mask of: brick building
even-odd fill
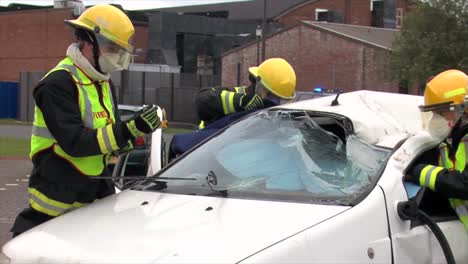
[[[412,0],[308,0],[300,3],[277,15],[273,20],[278,23],[291,26],[299,23],[303,20],[310,21],[323,21],[355,25],[394,28],[398,28],[401,24],[401,20],[404,15],[409,9],[411,5]]]
[[[19,81],[19,72],[42,72],[47,71],[56,65],[64,56],[68,45],[74,41],[74,37],[72,28],[62,22],[67,19],[73,19],[73,9],[67,8],[47,8],[43,9],[26,10],[6,12],[0,12],[0,41],[1,45],[0,54],[0,81]],[[148,37],[146,24],[139,22],[133,22],[135,28],[134,45],[137,50],[140,49],[146,50]],[[141,62],[138,60],[144,60],[144,56],[135,57],[135,62]]]
[[[380,91],[399,92],[398,84],[386,81],[383,76],[384,58],[390,50],[397,30],[321,22],[304,21],[296,25],[278,32],[266,39],[266,58],[281,57],[289,61],[296,71],[297,79],[297,90],[304,91],[311,91],[317,87],[340,90],[345,92],[364,89]],[[254,42],[224,54],[222,68],[222,86],[244,85],[248,84],[248,67],[257,64],[258,45]],[[417,91],[410,90],[409,94]]]

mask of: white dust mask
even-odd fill
[[[121,54],[113,53],[106,53],[99,56],[99,65],[103,73],[111,73],[114,71],[118,70],[122,70],[121,65],[119,65],[120,55]]]
[[[434,113],[429,121],[427,125],[427,130],[431,136],[435,138],[437,140],[441,141],[447,138],[451,132],[452,128],[449,124],[449,121],[447,120],[442,116]]]

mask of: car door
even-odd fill
[[[463,225],[458,219],[455,212],[451,208],[447,198],[439,194],[424,188],[417,188],[417,192],[412,191],[415,187],[405,182],[405,189],[408,194],[408,198],[417,201],[417,208],[429,216],[432,221],[436,223],[443,233],[447,241],[457,263],[468,263],[468,234]],[[406,224],[405,228],[393,234],[395,259],[395,263],[446,263],[446,259],[440,243],[430,228],[425,224],[418,220],[402,220],[402,224]]]
[[[449,204],[447,197],[443,195],[402,180],[403,170],[413,163],[419,163],[434,164],[437,159],[437,142],[432,142],[430,138],[423,136],[416,136],[406,140],[402,146],[397,149],[389,161],[383,177],[388,181],[381,183],[386,193],[387,204],[393,248],[394,263],[447,263],[441,244],[427,224],[419,219],[408,220],[408,211],[403,206],[408,205],[407,201],[414,201],[413,206],[410,212],[422,211],[434,223],[440,228],[446,239],[457,263],[468,263],[468,234],[463,225],[458,219],[456,214]],[[394,159],[400,153],[405,153],[406,163],[400,170],[395,164]]]

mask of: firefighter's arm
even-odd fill
[[[131,139],[124,131],[126,128],[123,123],[111,124],[103,128],[97,129],[90,129],[85,127],[82,120],[77,98],[78,96],[75,85],[68,74],[63,71],[58,71],[48,75],[55,81],[47,81],[39,85],[34,92],[34,97],[36,104],[41,110],[48,129],[57,141],[59,146],[68,154],[75,157],[82,157],[106,153],[126,147]]]
[[[468,198],[468,166],[461,172],[454,170],[450,170],[442,167],[426,164],[419,164],[410,169],[404,179],[407,180],[437,192],[443,193],[451,198],[457,198],[467,200]]]
[[[212,122],[228,114],[236,112],[243,111],[240,105],[241,101],[242,94],[226,90],[228,88],[217,87],[215,88],[207,89],[203,89],[196,94],[195,103],[199,119],[204,121],[208,123]]]

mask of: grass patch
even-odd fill
[[[32,124],[32,122],[18,121],[19,120],[9,119],[0,119],[0,125],[16,125],[31,126]]]
[[[23,139],[7,137],[0,137],[0,157],[28,157],[30,150],[30,139]]]

